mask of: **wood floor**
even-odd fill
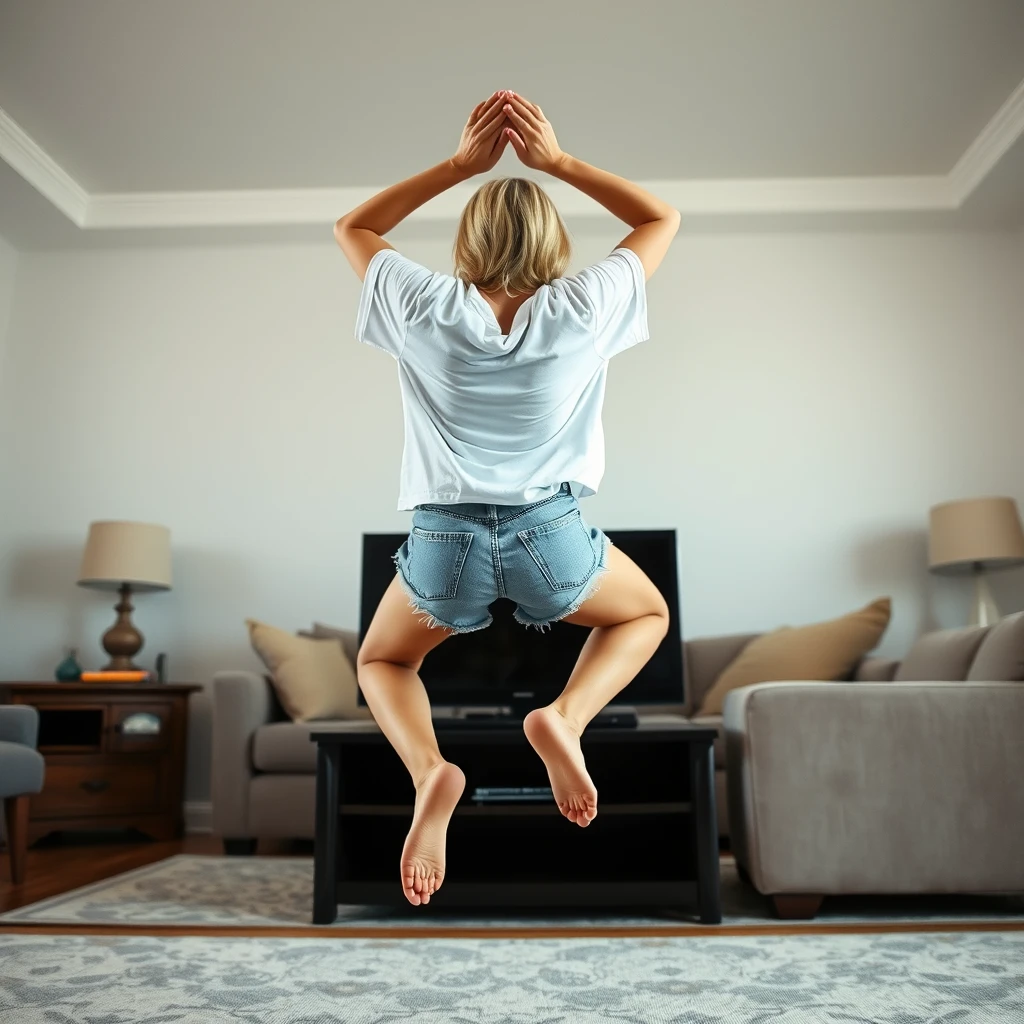
[[[29,849],[25,882],[19,886],[11,885],[9,860],[6,850],[0,851],[0,912],[15,909],[181,853],[215,855],[224,853],[221,842],[212,836],[198,835],[170,841],[154,841],[127,833],[112,839],[110,834],[75,833],[64,836],[54,834],[43,839]],[[262,856],[312,854],[312,842],[278,843],[261,841],[258,852]]]
[[[126,833],[73,833],[46,837],[29,850],[25,883],[17,887],[11,884],[7,850],[0,851],[0,914],[181,853],[224,855],[220,841],[212,836],[190,836],[174,841],[153,841]],[[0,933],[41,934],[101,934],[307,937],[311,936],[359,938],[496,937],[494,928],[452,928],[344,927],[318,926],[314,934],[309,928],[287,927],[218,928],[176,925],[149,926],[103,925],[0,924]],[[835,924],[811,922],[796,925],[781,920],[777,924],[757,926],[714,926],[714,935],[754,935],[847,934],[891,932],[1024,931],[1024,922],[893,922],[881,924]],[[709,927],[683,924],[679,926],[625,929],[585,928],[501,929],[501,937],[649,937],[699,936],[709,934]],[[313,842],[260,841],[259,856],[312,856]]]

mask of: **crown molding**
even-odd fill
[[[87,192],[44,151],[13,118],[0,107],[0,156],[59,210],[79,227],[83,227],[90,199]]]
[[[956,198],[946,176],[860,178],[649,181],[640,184],[687,216],[720,215],[918,211],[947,211],[957,208]],[[82,228],[101,229],[329,224],[376,193],[380,189],[344,188],[336,189],[262,190],[205,192],[100,194],[91,196]],[[457,219],[477,184],[455,186],[413,212],[408,219],[421,222],[449,222]],[[601,205],[562,181],[545,182],[545,188],[565,218],[610,217]]]
[[[947,175],[755,179],[665,180],[641,183],[688,218],[807,215],[856,213],[951,212],[959,208],[1024,132],[1024,85],[1022,81]],[[326,225],[378,192],[376,188],[305,189],[99,194],[89,195],[18,125],[0,108],[0,156],[82,230],[303,225]],[[545,181],[545,187],[563,215],[569,219],[610,217],[605,208],[562,181]],[[457,219],[476,185],[464,184],[451,189],[413,212],[409,220],[423,222],[450,222]]]
[[[1024,81],[1022,81],[960,158],[948,176],[960,206],[994,168],[999,161],[1024,133]]]

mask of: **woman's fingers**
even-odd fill
[[[503,132],[508,138],[516,152],[520,157],[524,157],[527,153],[526,146],[521,136],[512,128],[506,128]]]
[[[478,124],[486,124],[491,120],[496,112],[500,112],[505,101],[499,94],[497,97],[488,100],[478,118]]]
[[[476,134],[478,138],[488,138],[498,133],[506,122],[507,116],[506,112],[499,108],[490,119],[486,120],[482,117],[476,128]]]
[[[511,112],[517,113],[521,120],[519,126],[521,134],[524,126],[527,126],[532,133],[539,136],[543,135],[545,127],[545,121],[537,119],[533,112],[522,103],[513,99],[509,105],[511,108]],[[511,113],[507,110],[506,113],[511,117]]]
[[[497,135],[493,143],[492,144],[491,153],[500,155],[503,152],[510,140],[507,131],[502,130]]]
[[[531,114],[538,120],[543,120],[543,116],[540,107],[518,94],[512,93],[512,102],[518,101]]]
[[[488,105],[500,101],[501,97],[501,90],[494,92],[492,95],[481,101],[473,108],[467,123],[471,125],[477,121],[483,113]]]
[[[518,130],[521,137],[525,139],[527,133],[536,130],[534,125],[529,121],[516,109],[515,104],[507,104],[503,112]]]

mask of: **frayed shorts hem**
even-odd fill
[[[550,628],[553,623],[561,620],[579,610],[582,605],[599,590],[604,576],[609,570],[609,565],[601,563],[595,570],[593,575],[579,595],[570,606],[555,616],[545,620],[532,620],[523,615],[518,607],[514,608],[513,615],[516,620],[528,628],[535,628],[542,632]],[[607,544],[612,544],[609,538]]]
[[[409,606],[417,613],[417,617],[426,623],[427,627],[446,629],[456,633],[467,633],[487,628],[494,621],[492,616],[477,624],[467,625],[456,625],[448,623],[438,618],[420,605],[420,597],[408,584],[398,564],[398,554],[392,556],[396,569],[396,576],[408,599]]]

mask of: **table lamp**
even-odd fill
[[[986,497],[942,503],[930,509],[929,560],[931,572],[952,575],[975,575],[975,600],[971,625],[989,625],[1001,618],[996,603],[985,576],[986,571],[1024,565],[1024,532],[1016,502],[1009,497]]]
[[[111,659],[104,670],[138,670],[132,659],[143,647],[143,637],[131,621],[131,593],[168,590],[171,586],[170,531],[167,527],[143,523],[119,521],[102,521],[91,523],[77,583],[85,587],[119,592],[121,601],[114,607],[118,615],[117,622],[103,635],[102,644]]]

